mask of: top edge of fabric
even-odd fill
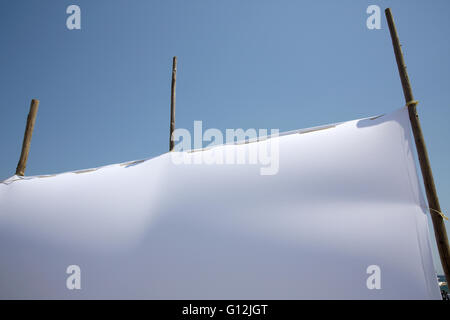
[[[382,114],[374,116],[339,122],[317,126],[293,130],[288,131],[276,134],[271,134],[266,136],[242,140],[231,143],[219,144],[208,147],[188,150],[182,152],[190,153],[208,151],[214,148],[226,146],[240,145],[257,142],[261,142],[269,139],[296,134],[304,134],[336,128],[338,126],[347,123],[364,120],[375,120],[403,109],[403,108],[395,110],[388,114]],[[71,173],[76,174],[80,174],[92,172],[110,167],[121,166],[126,167],[138,164],[164,156],[171,152],[167,152],[154,157],[128,161],[124,162],[77,170],[60,172],[61,173],[35,175],[29,176],[22,176],[14,175],[4,180],[0,180],[0,184],[8,185],[16,181],[23,180],[38,179],[42,179]]]

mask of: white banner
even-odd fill
[[[372,119],[356,120],[312,130],[302,130],[263,141],[239,145],[219,146],[205,151],[166,154],[148,160],[50,176],[32,177],[13,177],[0,183],[0,299],[117,299],[441,299],[431,256],[426,215],[426,205],[420,188],[413,155],[414,150],[407,110],[403,108],[391,114]],[[252,148],[266,145],[275,142],[277,167],[273,174],[261,174],[261,163],[196,163],[195,156],[213,159],[221,152],[244,152],[248,158]],[[177,155],[193,161],[173,161]]]

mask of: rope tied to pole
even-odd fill
[[[431,212],[433,212],[440,215],[442,218],[448,221],[449,219],[448,217],[443,214],[445,213],[442,213],[442,212],[435,209],[431,208],[428,207],[427,209]]]
[[[434,213],[440,215],[442,218],[443,219],[448,221],[449,219],[445,214],[438,210],[428,207],[424,207],[426,206],[422,207],[427,210],[431,213]]]
[[[416,100],[410,100],[412,101],[407,102],[405,106],[408,107],[412,105],[416,105],[420,102]]]

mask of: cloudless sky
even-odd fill
[[[382,11],[381,30],[367,30],[367,7],[372,4],[392,8],[416,99],[420,101],[418,109],[443,210],[449,215],[450,201],[449,143],[450,137],[450,0],[418,1],[361,1],[211,0],[108,0],[42,0],[38,1],[4,0],[0,3],[0,181],[13,175],[18,161],[31,98],[39,98],[40,104],[26,174],[31,175],[62,172],[157,156],[168,151],[170,91],[172,56],[178,55],[176,126],[192,130],[194,120],[203,120],[204,128],[279,128],[280,132],[386,113],[404,106],[404,100],[387,25]],[[68,30],[66,9],[71,3],[81,7],[81,30]],[[434,247],[435,264],[440,274],[442,270]],[[430,228],[432,242],[434,246],[434,236]]]

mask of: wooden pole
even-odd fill
[[[22,147],[21,154],[16,170],[16,175],[23,176],[25,172],[31,141],[33,131],[39,104],[39,100],[35,99],[32,99],[28,116]]]
[[[417,103],[414,99],[402,51],[391,10],[388,7],[385,12],[392,40],[395,55],[405,98],[406,104],[408,108],[409,116],[414,137],[425,188],[432,221],[436,240],[441,262],[447,281],[450,282],[450,252],[448,240],[444,222],[442,217],[432,210],[441,211],[429,159],[419,119],[416,108]]]
[[[173,57],[172,80],[171,89],[171,108],[170,129],[170,136],[169,147],[169,151],[173,151],[174,143],[173,138],[172,136],[175,129],[175,113],[176,95],[175,90],[176,92],[176,81],[177,61],[177,56]]]

